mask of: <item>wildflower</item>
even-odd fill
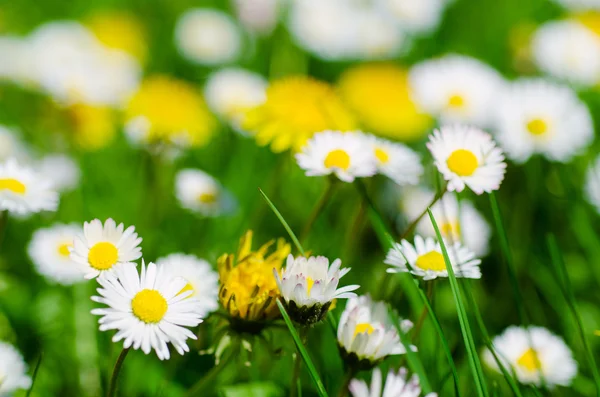
[[[307,176],[318,176],[334,174],[341,180],[345,182],[353,182],[356,177],[366,177],[374,175],[377,171],[374,153],[365,149],[365,141],[362,135],[355,133],[345,133],[337,131],[324,131],[314,135],[296,156],[297,163],[305,171]]]
[[[51,182],[45,179],[32,169],[20,166],[14,158],[10,158],[0,165],[0,211],[5,210],[18,215],[26,215],[43,211],[56,211],[58,206],[59,198],[58,193],[52,190]]]
[[[443,0],[422,0],[417,2],[410,0],[378,0],[377,3],[383,13],[392,17],[398,24],[401,29],[412,35],[420,35],[430,33],[438,27],[441,21],[447,2]]]
[[[600,214],[600,156],[589,167],[586,174],[585,191],[587,200],[594,206]]]
[[[494,190],[498,190],[506,172],[506,165],[502,151],[496,144],[488,133],[473,127],[460,126],[442,127],[431,135],[427,146],[433,157],[438,170],[448,182],[447,190],[461,192],[467,185],[475,194],[489,193]]]
[[[145,30],[139,19],[134,15],[121,10],[111,10],[107,11],[96,12],[86,19],[85,24],[104,47],[125,52],[136,58],[139,62],[144,63],[147,57],[148,50],[147,45],[147,39]]]
[[[218,295],[218,276],[216,272],[212,270],[210,263],[193,255],[188,255],[180,253],[174,253],[158,259],[156,264],[160,267],[164,267],[165,272],[173,277],[181,277],[188,282],[180,292],[192,291],[189,297],[193,297],[197,302],[198,307],[196,310],[203,318],[209,313],[217,309],[218,305],[217,301]]]
[[[124,339],[123,348],[141,349],[147,355],[153,348],[160,360],[170,359],[170,354],[167,343],[171,343],[180,355],[190,351],[186,343],[187,338],[197,339],[195,335],[185,327],[194,327],[203,321],[197,310],[198,306],[195,298],[191,297],[192,290],[182,291],[188,283],[182,278],[169,276],[164,268],[151,263],[146,266],[143,262],[140,275],[134,263],[124,263],[114,267],[114,271],[102,273],[97,280],[101,288],[96,289],[100,296],[92,296],[93,301],[107,305],[109,307],[92,309],[92,314],[102,316],[99,321],[101,331],[115,329],[119,331],[112,337],[113,343]]]
[[[107,107],[100,107],[81,104],[75,104],[66,108],[65,111],[72,124],[73,140],[78,147],[87,151],[94,151],[108,146],[112,141],[117,131],[116,118],[113,110]]]
[[[78,185],[80,177],[80,169],[76,162],[71,158],[64,155],[55,154],[46,156],[38,163],[37,168],[41,176],[45,179],[50,180],[53,188],[60,192],[72,190]]]
[[[283,4],[282,0],[255,0],[251,2],[244,0],[235,0],[233,3],[237,18],[246,30],[266,36],[270,34],[275,28],[277,24]]]
[[[187,11],[178,19],[175,31],[175,43],[181,54],[190,61],[203,65],[215,65],[233,62],[239,57],[242,48],[241,33],[237,25],[229,15],[217,10],[196,8]]]
[[[275,152],[280,152],[291,149],[298,151],[315,133],[329,129],[347,131],[356,127],[352,116],[344,106],[332,87],[326,83],[307,77],[298,76],[278,80],[270,84],[266,92],[266,102],[250,110],[246,115],[242,128],[254,134],[259,145],[271,144],[271,149]]]
[[[193,212],[209,217],[213,217],[233,212],[238,205],[232,195],[215,179],[201,170],[193,169],[184,169],[177,173],[175,179],[175,192],[181,206]]]
[[[338,84],[340,94],[344,100],[367,130],[383,136],[404,141],[412,141],[420,139],[431,126],[433,120],[414,103],[410,96],[407,71],[393,64],[370,64],[357,66],[349,69],[341,77]]]
[[[467,123],[482,127],[489,126],[494,101],[503,84],[501,76],[492,68],[475,59],[457,55],[449,55],[441,58],[425,61],[412,67],[409,73],[409,80],[413,99],[417,105],[428,113],[439,117],[443,123]]]
[[[0,65],[0,81],[8,81],[26,87],[34,86],[35,82],[34,65],[32,59],[33,53],[26,37],[2,35],[0,38],[0,59],[10,59],[10,62],[2,62]]]
[[[273,269],[280,269],[285,258],[290,252],[291,246],[282,239],[277,240],[274,251],[267,253],[276,241],[272,240],[263,245],[257,251],[252,251],[252,231],[247,231],[240,240],[239,249],[236,256],[232,254],[223,254],[218,260],[218,267],[220,284],[219,297],[220,302],[230,316],[232,327],[245,331],[261,330],[265,321],[274,319],[280,315],[276,302],[276,299],[280,296],[277,284],[273,276]]]
[[[6,161],[10,158],[13,158],[19,161],[24,161],[29,157],[27,148],[24,142],[20,138],[15,131],[9,128],[0,125],[0,162]]]
[[[592,143],[594,137],[593,122],[588,108],[577,96],[571,88],[540,79],[523,79],[512,84],[499,101],[496,116],[496,127],[498,140],[510,158],[521,163],[527,161],[534,153],[539,153],[553,161],[566,162]]]
[[[74,238],[80,231],[79,227],[72,225],[56,224],[50,227],[39,229],[33,233],[28,249],[28,253],[37,271],[47,279],[52,282],[64,285],[71,285],[85,280],[84,275],[85,274],[80,265],[73,261],[70,257],[70,249],[73,245]]]
[[[130,263],[142,257],[141,249],[139,246],[142,240],[135,232],[135,227],[131,226],[124,230],[123,222],[117,226],[115,221],[110,218],[104,222],[104,226],[100,220],[95,219],[90,222],[84,222],[83,229],[83,233],[80,231],[74,240],[72,249],[70,247],[70,258],[82,266],[82,268],[85,272],[85,278],[94,278],[107,271],[112,269],[115,265],[125,263]]]
[[[290,254],[287,258],[285,269],[279,270],[274,268],[273,270],[282,299],[292,320],[302,325],[312,325],[322,320],[326,315],[334,299],[344,299],[356,296],[352,291],[358,289],[360,285],[350,285],[337,289],[339,280],[350,271],[350,268],[341,269],[341,260],[337,259],[332,262],[330,267],[328,258],[321,256],[301,257],[295,258]]]
[[[527,328],[515,326],[510,326],[502,334],[494,338],[492,343],[499,360],[508,368],[512,368],[519,382],[539,386],[543,384],[551,388],[557,385],[568,386],[577,374],[577,364],[569,348],[561,338],[553,334],[545,328],[533,326]],[[483,355],[484,360],[490,367],[500,371],[490,351],[486,350]]]
[[[152,144],[171,144],[184,147],[195,147],[207,145],[216,128],[216,121],[209,111],[202,96],[190,85],[186,82],[162,75],[155,75],[143,81],[138,91],[133,95],[126,109],[126,124],[125,129],[129,139],[135,143]]]
[[[371,151],[376,161],[378,172],[388,177],[399,185],[414,185],[418,183],[419,179],[423,172],[423,168],[420,161],[419,155],[405,145],[389,141],[369,135],[365,135],[363,139]]]
[[[416,373],[408,380],[408,371],[403,367],[396,373],[390,368],[385,381],[385,386],[382,392],[382,375],[379,368],[374,369],[372,375],[370,388],[365,381],[354,379],[350,382],[349,389],[353,397],[418,397],[421,393],[420,381]],[[437,397],[437,393],[429,393],[424,397]]]
[[[26,374],[27,370],[27,366],[19,352],[11,345],[4,342],[0,342],[0,396],[9,396],[19,389],[28,389],[31,385],[32,381],[30,377]]]
[[[406,350],[400,339],[395,327],[390,321],[387,307],[385,303],[372,301],[370,295],[349,298],[341,317],[337,331],[337,339],[345,364],[355,369],[370,369],[389,355],[405,354]],[[404,333],[413,327],[411,321],[405,320],[401,326]]]
[[[393,247],[389,250],[384,263],[393,266],[387,269],[387,273],[394,273],[409,272],[426,280],[431,280],[440,277],[448,277],[448,272],[440,244],[430,237],[424,239],[418,235],[414,238],[414,245],[405,240],[400,243],[394,243]],[[450,262],[456,277],[477,279],[481,278],[481,272],[480,268],[481,260],[476,258],[475,254],[458,242],[451,244],[445,242]]]

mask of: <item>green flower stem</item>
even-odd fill
[[[214,380],[233,360],[237,356],[239,352],[239,343],[237,346],[233,346],[229,348],[229,352],[220,360],[218,364],[209,371],[202,377],[186,392],[185,397],[200,396],[204,396],[204,389],[208,386],[214,386]]]
[[[348,393],[349,388],[349,384],[356,374],[356,370],[352,368],[348,368],[344,377],[343,380],[339,393],[338,392],[338,397],[346,397]]]
[[[428,313],[428,306],[424,305],[423,309],[419,318],[415,326],[413,336],[413,342],[417,342],[421,330]],[[432,300],[436,280],[430,280],[427,284],[427,299],[430,303]]]
[[[0,212],[0,249],[1,251],[2,244],[5,236],[6,230],[8,226],[9,216],[8,210],[3,210],[5,211]]]
[[[429,208],[439,201],[447,191],[447,183],[434,197],[432,201],[428,204],[419,216],[410,223],[402,235],[400,236],[399,241],[401,241],[407,237],[413,230],[417,225],[422,218],[428,213]]]
[[[117,387],[119,374],[122,367],[124,361],[127,355],[131,348],[124,348],[121,352],[115,364],[113,372],[111,378],[109,389],[107,393],[107,397],[114,397],[116,394]]]
[[[310,214],[301,234],[300,242],[305,242],[314,224],[318,218],[325,208],[327,204],[333,195],[335,191],[337,185],[337,181],[330,176],[327,180],[325,189],[319,200],[314,207]]]
[[[295,356],[291,382],[290,387],[290,397],[296,397],[299,389],[301,390],[301,387],[299,385],[299,381],[301,366],[302,358],[300,352],[298,351]],[[300,327],[299,334],[303,345],[306,346],[307,339],[309,327]]]

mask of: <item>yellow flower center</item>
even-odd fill
[[[345,150],[337,149],[330,152],[326,157],[324,161],[325,167],[330,168],[336,167],[343,170],[347,170],[350,165],[350,157]]]
[[[97,38],[104,46],[125,51],[142,61],[146,58],[147,49],[144,28],[134,16],[126,13],[113,11],[100,13],[93,16],[86,23],[90,28]]]
[[[543,120],[538,118],[530,120],[527,124],[527,130],[533,135],[537,136],[542,135],[547,132],[548,128],[548,127],[547,123]]]
[[[95,150],[107,146],[114,137],[117,130],[116,123],[116,119],[113,113],[113,110],[107,107],[99,107],[86,105],[82,103],[70,106],[67,110],[68,115],[73,125],[74,140],[82,148],[88,150]]]
[[[389,159],[389,156],[387,152],[380,148],[376,148],[375,151],[375,155],[381,164],[385,164],[388,163]]]
[[[356,327],[354,333],[354,337],[355,337],[359,334],[365,333],[365,332],[370,335],[375,330],[373,326],[371,324],[367,323],[358,323]]]
[[[455,108],[463,108],[465,104],[465,99],[459,94],[452,94],[448,99],[448,107]]]
[[[203,193],[198,196],[198,201],[199,201],[204,204],[212,204],[216,202],[217,200],[217,193],[207,192]]]
[[[431,251],[418,257],[415,264],[418,267],[424,270],[438,271],[442,271],[446,270],[446,266],[443,255],[436,251]]]
[[[453,152],[447,159],[447,165],[450,170],[456,174],[460,176],[469,176],[473,174],[477,168],[479,164],[477,158],[471,151],[463,149],[458,149]]]
[[[57,250],[60,256],[68,257],[70,255],[69,248],[74,244],[70,243],[63,243],[58,246]]]
[[[539,360],[538,356],[535,350],[530,348],[517,360],[517,364],[529,371],[536,371],[541,369],[541,364]]]
[[[188,291],[192,291],[192,294],[189,295],[189,297],[193,296],[195,294],[195,290],[193,286],[188,282],[178,293],[179,294],[177,295],[182,294]]]
[[[310,277],[306,277],[307,285],[307,294],[310,295],[310,293],[313,287],[315,281]]]
[[[451,236],[454,238],[456,238],[460,236],[460,225],[457,221],[455,222],[451,222],[443,223],[440,228],[442,234],[447,237],[447,236]]]
[[[0,190],[8,190],[14,193],[23,195],[26,191],[26,186],[22,183],[15,179],[9,178],[7,179],[0,179]]]
[[[166,313],[168,308],[168,305],[166,300],[157,290],[145,289],[136,294],[131,303],[133,314],[145,323],[156,323],[160,322]]]
[[[93,246],[90,250],[88,254],[88,261],[92,267],[98,270],[105,270],[110,269],[113,265],[117,263],[118,259],[118,251],[116,247],[111,243],[107,242],[99,242]]]

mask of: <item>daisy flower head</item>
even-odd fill
[[[73,241],[73,247],[70,248],[70,258],[81,266],[85,274],[85,278],[91,279],[114,268],[115,264],[130,263],[142,257],[140,244],[142,240],[135,231],[135,226],[129,226],[126,230],[123,223],[117,224],[111,217],[105,221],[104,226],[99,219],[95,219],[90,222],[84,222],[82,234],[80,229],[80,231]]]
[[[30,46],[27,38],[18,36],[1,35],[0,38],[0,59],[10,59],[12,62],[3,62],[0,66],[0,81],[6,81],[26,87],[30,87],[35,83],[34,66],[32,60],[33,53]]]
[[[53,188],[60,192],[68,191],[74,189],[79,183],[81,173],[78,164],[71,158],[67,156],[58,154],[51,155],[47,155],[38,162],[37,168],[43,178],[51,181]]]
[[[590,204],[594,206],[600,215],[600,156],[595,161],[595,162],[590,165],[586,174],[585,191],[586,197]]]
[[[417,375],[413,374],[411,378],[408,378],[408,370],[402,366],[397,373],[391,369],[388,373],[385,382],[385,386],[382,392],[382,376],[380,368],[375,368],[372,373],[371,385],[369,386],[365,381],[357,379],[352,379],[349,386],[349,391],[353,397],[419,397],[421,393],[420,381]],[[437,393],[429,393],[424,397],[437,397]]]
[[[212,268],[209,262],[193,255],[189,255],[181,253],[174,253],[158,259],[156,264],[160,267],[164,267],[165,272],[169,274],[173,277],[180,277],[186,280],[187,283],[181,292],[192,291],[189,297],[194,297],[198,305],[197,312],[204,317],[209,313],[217,309],[218,305],[218,275]]]
[[[412,67],[409,73],[409,80],[412,91],[412,96],[417,105],[428,113],[440,118],[442,123],[467,123],[482,127],[488,126],[490,122],[490,112],[498,91],[503,85],[503,79],[496,71],[489,66],[475,59],[457,55],[448,55],[441,58],[425,61]]]
[[[0,163],[0,211],[5,210],[18,216],[23,216],[44,211],[56,211],[59,201],[59,194],[53,189],[51,181],[43,178],[40,174],[29,168],[21,166],[14,158],[10,158],[3,163]]]
[[[384,262],[392,267],[386,270],[389,273],[409,272],[426,280],[431,280],[441,277],[448,278],[448,272],[440,244],[430,237],[424,238],[418,235],[414,238],[414,244],[409,243],[407,240],[402,240],[401,243],[395,243],[388,253]],[[477,279],[481,278],[481,272],[480,268],[481,260],[476,258],[475,254],[465,247],[459,241],[452,244],[445,243],[448,254],[455,276],[465,278]]]
[[[183,169],[176,174],[175,181],[175,194],[181,206],[186,209],[206,217],[214,217],[234,212],[237,206],[236,200],[217,180],[203,171],[196,169]]]
[[[555,2],[559,4],[569,11],[585,11],[600,10],[600,3],[596,0],[555,0]]]
[[[496,111],[496,128],[498,140],[510,158],[517,162],[522,163],[528,160],[533,154],[541,154],[551,161],[566,162],[581,152],[592,142],[594,137],[593,122],[588,108],[577,96],[571,88],[541,79],[523,79],[515,82],[501,95]]]
[[[411,149],[402,144],[393,142],[370,135],[365,135],[364,138],[375,158],[378,172],[388,177],[399,185],[416,185],[419,181],[420,176],[423,174],[423,167],[421,164],[419,155]]]
[[[335,174],[341,181],[352,183],[356,177],[368,177],[374,175],[377,171],[374,152],[365,147],[365,136],[355,132],[323,131],[314,135],[306,144],[299,153],[295,155],[298,164],[305,172],[307,176],[321,176]]]
[[[577,374],[577,363],[574,359],[571,351],[562,339],[543,327],[532,326],[527,328],[515,326],[510,326],[502,334],[494,338],[492,344],[499,358],[505,367],[512,368],[518,381],[524,384],[533,384],[537,386],[545,385],[551,388],[557,385],[568,386]],[[483,354],[484,361],[492,368],[500,372],[493,356],[489,350],[485,350]]]
[[[284,2],[280,0],[255,0],[251,2],[244,0],[235,0],[233,3],[237,18],[246,30],[257,34],[266,36],[270,34],[275,28],[279,19]]]
[[[387,14],[396,21],[403,30],[412,35],[420,35],[429,33],[436,29],[439,25],[446,5],[449,2],[445,0],[423,0],[419,1],[405,0],[376,0],[377,5],[381,7],[381,11]]]
[[[50,227],[39,229],[33,233],[32,238],[28,247],[28,254],[36,268],[36,270],[48,280],[52,282],[64,285],[71,285],[76,283],[85,281],[84,272],[81,266],[70,258],[70,249],[73,245],[73,241],[80,231],[79,227],[75,225],[70,225],[56,224]]]
[[[175,28],[175,42],[178,49],[185,58],[197,64],[210,66],[233,62],[240,56],[242,45],[241,32],[238,26],[230,16],[218,10],[210,9],[195,8],[186,11],[179,19]]]
[[[0,341],[0,396],[11,396],[17,389],[27,389],[31,386],[32,382],[31,378],[27,374],[27,366],[20,352],[11,345]]]
[[[405,47],[407,41],[404,33],[395,22],[382,13],[377,8],[372,6],[367,8],[358,6],[356,12],[358,12],[356,40],[357,45],[355,58],[363,60],[382,60],[394,58],[400,54]]]
[[[292,320],[303,325],[312,325],[322,320],[326,315],[333,300],[351,298],[357,295],[353,291],[359,288],[359,285],[350,285],[338,289],[339,280],[350,271],[350,268],[341,269],[341,259],[335,259],[330,266],[328,257],[320,256],[300,257],[294,258],[291,254],[287,257],[285,269],[280,270],[272,269],[284,304]]]
[[[446,126],[434,131],[429,140],[427,147],[433,156],[436,167],[448,183],[447,190],[452,191],[462,192],[466,186],[478,195],[498,190],[506,172],[506,166],[503,153],[489,134],[477,128],[458,125]]]
[[[100,286],[97,290],[99,296],[93,296],[92,300],[109,307],[92,309],[92,314],[101,316],[99,322],[101,331],[118,330],[112,339],[114,343],[123,340],[123,348],[141,349],[147,355],[154,349],[160,361],[171,358],[167,343],[171,343],[180,355],[190,351],[186,343],[187,338],[198,339],[187,327],[194,327],[202,322],[202,317],[197,311],[198,305],[190,290],[184,290],[187,284],[185,279],[169,275],[165,267],[160,267],[152,263],[142,263],[140,274],[134,263],[125,263],[115,266],[113,271],[103,273],[97,280]]]
[[[352,368],[365,370],[373,367],[389,355],[405,354],[406,350],[400,339],[395,326],[391,322],[386,303],[373,301],[369,295],[349,298],[345,308],[341,316],[337,331],[337,338],[344,362]],[[412,322],[404,320],[401,325],[403,332],[408,332],[412,326]]]
[[[301,149],[309,138],[318,132],[328,130],[336,130],[347,131],[351,130],[356,126],[352,114],[348,111],[335,91],[329,84],[304,76],[298,76],[285,78],[271,82],[266,91],[266,98],[265,102],[249,110],[246,114],[242,128],[253,135],[259,145],[270,145],[273,152],[281,152],[291,149],[297,151]]]

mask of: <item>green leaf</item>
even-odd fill
[[[259,187],[259,191],[271,209],[275,214],[278,218],[286,230],[301,255],[305,256],[305,252],[299,241],[294,233],[290,227],[281,214],[265,193]]]
[[[285,394],[284,390],[279,386],[272,382],[254,382],[223,387],[221,390],[221,394],[226,397],[283,397]]]

